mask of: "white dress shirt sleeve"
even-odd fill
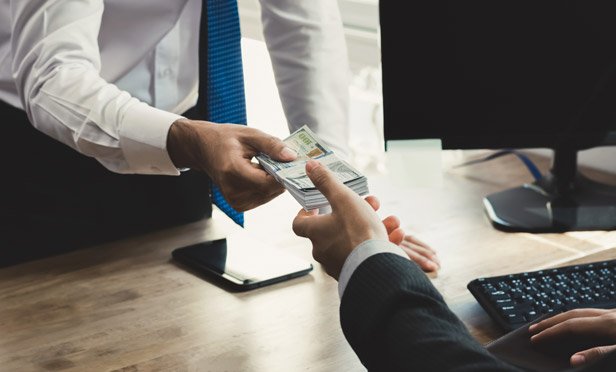
[[[34,127],[85,155],[94,157],[108,169],[120,173],[163,174],[177,175],[177,171],[166,150],[167,133],[171,125],[180,116],[154,108],[140,101],[100,77],[101,61],[98,43],[98,37],[104,6],[104,0],[24,1],[11,0],[12,56],[12,73],[23,107]]]
[[[333,0],[260,0],[265,40],[271,57],[275,76],[282,104],[291,132],[306,124],[336,152],[344,157],[349,156],[348,143],[348,87],[350,71],[342,22],[337,2]]]
[[[397,254],[404,258],[409,259],[409,258],[400,247],[386,240],[366,240],[356,247],[347,258],[340,273],[338,283],[339,296],[342,297],[349,281],[355,271],[365,260],[374,255],[382,253]]]

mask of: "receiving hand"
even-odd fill
[[[331,214],[318,215],[316,210],[307,212],[302,209],[293,221],[293,230],[297,235],[309,238],[313,245],[313,257],[322,264],[326,272],[331,276],[338,279],[342,266],[353,249],[363,242],[370,239],[388,240],[391,234],[399,234],[395,228],[389,232],[374,210],[374,200],[370,198],[365,201],[353,191],[338,180],[326,167],[315,161],[311,160],[306,163],[306,173],[314,184],[330,203],[332,210]]]
[[[530,326],[529,331],[532,335],[531,342],[539,347],[554,346],[560,348],[567,348],[572,347],[574,351],[570,359],[570,363],[575,366],[588,362],[595,361],[611,351],[616,351],[616,309],[605,310],[601,309],[576,309],[556,315]]]
[[[440,262],[437,257],[435,252],[430,246],[411,235],[405,235],[404,231],[400,228],[400,220],[395,216],[389,216],[382,221],[387,230],[390,242],[399,246],[404,250],[411,260],[418,264],[423,271],[428,272],[437,271],[440,267]],[[375,211],[378,211],[380,204],[377,198],[373,196],[369,196],[364,199],[372,206]]]
[[[399,246],[403,240],[405,236],[404,231],[400,227],[400,221],[397,217],[392,215],[385,218],[382,222],[387,232],[389,241]],[[374,196],[367,196],[364,200],[370,205],[375,212],[379,210],[380,206],[380,201]]]
[[[404,240],[399,245],[407,254],[411,260],[418,264],[421,269],[426,272],[432,272],[440,270],[440,261],[437,256],[435,250],[425,243],[411,235],[405,235]]]
[[[188,167],[206,172],[212,180],[220,189],[223,195],[232,207],[239,211],[245,211],[256,207],[269,201],[282,193],[284,189],[272,176],[267,173],[257,164],[250,162],[257,153],[263,153],[278,161],[291,161],[298,157],[296,153],[285,145],[281,140],[256,129],[243,125],[227,124],[221,125],[203,121],[195,121],[184,119],[179,119],[171,126],[168,137],[168,151],[173,162],[178,167]]]
[[[373,239],[391,241],[399,245],[404,237],[404,233],[400,228],[400,221],[397,217],[391,216],[381,221],[375,211],[379,206],[378,200],[371,195],[364,200],[335,177],[330,170],[313,160],[306,162],[306,173],[317,188],[327,198],[332,209],[332,213],[319,215],[316,210],[308,212],[301,209],[293,221],[293,230],[298,235],[312,240],[312,256],[321,263],[328,274],[337,279],[344,263],[351,252],[362,242]]]

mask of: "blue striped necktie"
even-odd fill
[[[246,124],[246,115],[241,51],[241,36],[237,0],[204,0],[201,18],[200,51],[200,69],[199,102],[207,120],[217,123],[225,123]],[[224,198],[220,190],[216,185],[212,185],[211,193],[213,203],[240,226],[244,226],[244,214],[233,209]]]

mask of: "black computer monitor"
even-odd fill
[[[380,0],[380,12],[385,140],[440,138],[445,149],[549,148],[554,150],[553,169],[540,181],[487,196],[484,200],[485,209],[495,227],[506,230],[536,232],[607,229],[616,229],[616,189],[582,177],[577,170],[577,150],[616,144],[616,23],[612,20],[616,11],[616,2],[511,0],[421,0],[402,3]]]

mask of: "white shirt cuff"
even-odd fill
[[[128,109],[124,116],[119,130],[121,147],[129,168],[129,173],[169,175],[178,175],[179,171],[172,162],[166,149],[168,132],[172,124],[182,116],[158,109],[141,102],[139,102]]]
[[[344,264],[339,277],[338,284],[339,295],[341,299],[345,289],[352,275],[355,271],[365,260],[374,255],[381,253],[392,253],[408,259],[408,255],[398,246],[386,240],[376,240],[367,240],[358,245],[347,258]]]

